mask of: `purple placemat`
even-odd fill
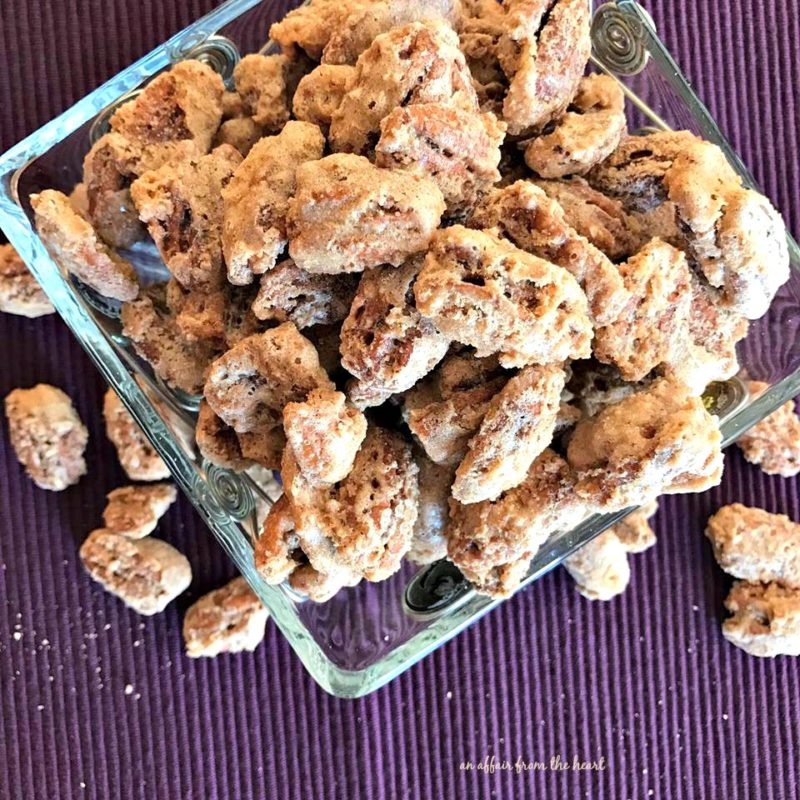
[[[707,516],[723,503],[738,500],[800,518],[798,483],[764,476],[731,451],[723,486],[703,496],[665,499],[657,518],[658,546],[633,560],[633,580],[624,596],[606,605],[580,599],[563,573],[549,575],[378,693],[358,701],[333,700],[315,685],[272,625],[257,654],[192,662],[182,655],[180,629],[183,610],[195,597],[232,575],[230,564],[185,501],[172,508],[161,525],[162,534],[190,556],[196,577],[190,593],[156,619],[143,620],[91,585],[78,564],[77,544],[100,520],[104,494],[124,479],[99,423],[103,383],[64,326],[54,318],[32,321],[0,314],[0,394],[43,380],[65,388],[90,427],[89,478],[60,495],[38,490],[24,477],[9,448],[4,427],[0,447],[0,800],[75,798],[178,800],[382,798],[420,800],[443,797],[664,798],[670,800],[796,798],[800,761],[800,660],[753,660],[726,644],[718,630],[728,581],[716,568],[701,531]],[[690,3],[658,1],[647,4],[667,44],[796,233],[800,231],[797,74],[800,67],[800,11],[797,0],[696,0]],[[215,5],[213,0],[1,0],[0,5],[0,150],[5,149],[169,35]],[[603,771],[468,771],[461,763],[544,762],[600,761]]]

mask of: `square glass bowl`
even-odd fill
[[[345,589],[325,605],[303,602],[286,587],[267,586],[254,569],[252,543],[258,531],[258,521],[281,489],[271,475],[239,475],[205,463],[194,446],[193,428],[197,400],[162,385],[121,334],[117,307],[62,272],[50,257],[32,227],[31,194],[52,187],[68,193],[81,178],[83,156],[120,100],[176,61],[190,56],[206,60],[228,80],[240,54],[269,49],[268,26],[295,3],[248,0],[228,0],[93,92],[0,157],[0,225],[42,285],[52,303],[170,467],[176,481],[264,603],[309,672],[324,689],[340,697],[356,697],[374,691],[492,609],[499,601],[476,595],[455,568],[445,562],[421,569],[408,564],[388,581]],[[664,47],[647,12],[630,0],[620,0],[594,8],[592,66],[619,78],[629,99],[629,130],[687,128],[718,144],[749,185],[752,179]],[[800,391],[800,249],[790,240],[793,271],[766,316],[751,325],[749,336],[739,346],[740,361],[751,377],[768,382],[771,388],[752,403],[737,380],[711,386],[706,395],[709,407],[717,412],[726,444]],[[536,555],[525,583],[535,580],[622,516],[625,512],[590,519],[571,531],[555,535]],[[126,254],[136,265],[144,283],[165,278],[166,270],[152,247],[140,244]]]

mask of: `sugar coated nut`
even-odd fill
[[[84,453],[88,440],[88,431],[81,421],[69,398],[61,389],[45,384],[39,384],[29,389],[15,389],[5,397],[5,410],[8,421],[10,440],[19,461],[25,468],[27,474],[40,488],[56,491],[60,491],[76,483],[87,472]]]
[[[220,654],[255,650],[264,637],[265,627],[269,614],[266,608],[249,586],[243,577],[237,577],[222,587],[203,596],[188,609],[184,618],[183,635],[187,655],[193,658],[202,657],[214,657]]]
[[[160,612],[190,585],[192,574],[188,560],[178,551],[166,542],[151,537],[132,539],[109,530],[102,528],[92,532],[80,548],[80,559],[92,578],[138,613],[149,616]]]

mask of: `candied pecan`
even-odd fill
[[[626,122],[624,106],[624,95],[618,81],[607,75],[593,74],[581,79],[577,92],[564,116],[555,121],[553,131],[546,127],[542,134],[529,142],[525,149],[525,161],[531,169],[543,178],[558,178],[568,175],[583,175],[613,152],[626,132]]]
[[[197,61],[183,61],[158,76],[133,100],[122,106],[111,119],[112,132],[99,138],[84,160],[84,179],[87,189],[90,217],[101,237],[109,244],[116,247],[128,247],[145,234],[130,198],[129,187],[132,180],[146,171],[158,168],[168,162],[175,164],[186,158],[197,158],[209,150],[223,114],[223,85],[220,76],[209,67]]]
[[[81,561],[92,579],[101,584],[105,590],[116,596],[137,613],[149,616],[163,611],[166,606],[189,586],[192,577],[190,563],[180,552],[166,542],[151,537],[132,539],[101,527],[92,532],[82,545],[79,552]]]
[[[566,376],[563,367],[556,365],[527,367],[509,380],[503,388],[490,402],[477,432],[468,442],[468,452],[457,469],[452,489],[452,496],[461,503],[466,504],[495,499],[523,481],[533,461],[552,441]]]
[[[107,133],[95,143],[85,157],[83,165],[83,175],[87,206],[85,216],[93,225],[99,236],[112,247],[127,248],[145,236],[145,231],[130,195],[130,184],[137,174],[142,171],[141,164],[142,157],[134,146],[118,133]],[[195,151],[194,142],[186,141],[190,148]]]
[[[29,389],[14,389],[5,397],[5,412],[8,420],[10,441],[18,460],[25,468],[26,473],[40,488],[55,491],[60,491],[76,483],[87,471],[83,455],[88,441],[88,433],[70,399],[61,389],[45,384],[39,384]]]
[[[267,430],[280,424],[282,411],[287,402],[302,402],[311,390],[333,387],[327,375],[320,365],[317,353],[311,342],[300,334],[292,323],[285,323],[278,327],[246,338],[211,364],[205,385],[205,398],[215,413],[238,433]]]
[[[222,421],[214,412],[204,399],[200,404],[195,433],[196,444],[202,456],[213,464],[239,472],[243,471],[252,465],[251,461],[244,457],[236,432]]]
[[[255,563],[257,569],[267,583],[278,584],[287,581],[293,590],[315,602],[325,602],[345,586],[353,586],[361,580],[361,576],[346,568],[333,568],[327,572],[320,572],[308,560],[301,547],[300,540],[295,531],[291,508],[287,496],[283,495],[271,508],[255,546]]]
[[[508,87],[508,82],[499,61],[499,43],[504,33],[505,13],[503,6],[495,0],[484,0],[468,9],[464,3],[465,15],[459,26],[460,46],[471,74],[482,111],[489,110],[500,116],[504,97]]]
[[[764,315],[777,291],[789,279],[790,269],[785,226],[781,217],[766,197],[753,190],[743,188],[739,177],[734,175],[720,149],[707,142],[698,142],[678,155],[663,179],[670,201],[674,202],[687,240],[688,250],[711,285],[720,288],[726,305],[736,312],[754,320]]]
[[[207,152],[221,121],[224,86],[220,75],[203,62],[187,59],[178,63],[152,80],[136,98],[120,107],[110,120],[112,130],[141,147],[157,147],[178,140],[192,140],[202,152]]]
[[[262,320],[291,321],[300,329],[318,325],[329,325],[342,320],[348,315],[358,283],[358,276],[346,274],[332,275],[310,273],[298,267],[292,259],[286,259],[261,277],[259,291],[252,305],[255,316]]]
[[[657,503],[652,503],[647,506],[632,512],[621,521],[600,534],[564,560],[564,566],[575,581],[577,590],[587,599],[607,601],[620,594],[627,588],[630,578],[630,569],[628,553],[640,553],[655,544],[655,535],[647,519],[657,510]]]
[[[484,232],[472,230],[457,225],[437,231],[414,288],[417,307],[422,314],[430,318],[441,332],[455,340],[475,347],[479,357],[497,352],[504,367],[522,366],[533,363],[551,363],[588,356],[590,350],[591,330],[586,298],[574,277],[567,271]]]
[[[630,255],[638,249],[639,241],[637,235],[631,231],[631,219],[618,199],[609,197],[594,189],[583,178],[574,177],[570,179],[554,181],[546,180],[537,180],[533,182],[561,207],[566,223],[612,260],[617,261]],[[673,242],[661,232],[655,230],[651,235]]]
[[[620,200],[627,212],[646,212],[663,203],[667,198],[667,188],[664,184],[665,176],[680,153],[700,141],[690,131],[661,131],[643,136],[633,135],[626,137],[609,157],[590,171],[587,176],[589,183],[598,191]]]
[[[578,473],[577,492],[605,511],[615,511],[653,499],[661,493],[669,494],[702,491],[718,484],[722,473],[721,435],[715,419],[706,411],[700,398],[690,396],[688,388],[676,380],[658,379],[644,390],[631,395],[577,425],[568,446],[568,462]]]
[[[322,64],[301,79],[294,95],[292,108],[295,118],[318,125],[327,134],[333,114],[340,104],[355,71],[352,66]]]
[[[448,556],[480,593],[505,598],[513,593],[526,573],[529,563],[541,545],[554,531],[569,529],[590,512],[575,490],[575,478],[566,462],[548,448],[532,464],[524,481],[497,499],[466,505],[451,500],[449,521],[446,528]]]
[[[723,635],[730,642],[751,655],[761,657],[773,657],[781,655],[800,656],[800,590],[773,583],[765,584],[736,581],[724,603],[733,616],[724,621],[722,628]]]
[[[449,515],[449,501],[450,491],[454,476],[452,467],[437,464],[430,460],[420,448],[415,448],[414,457],[419,469],[419,508],[410,549],[406,557],[416,564],[425,565],[436,561],[447,556],[447,541],[445,537],[445,529]]]
[[[249,117],[237,117],[223,121],[214,139],[213,146],[218,147],[222,145],[228,145],[234,147],[243,157],[247,156],[254,145],[264,134],[264,129]]]
[[[748,462],[758,465],[766,474],[792,477],[800,473],[800,419],[796,414],[794,400],[789,400],[767,417],[755,425],[739,438],[736,443]],[[756,381],[747,381],[751,398],[755,399],[769,389],[769,384]]]
[[[476,209],[470,220],[470,227],[488,229],[497,236],[508,239],[517,247],[563,268],[572,274],[585,292],[593,321],[599,325],[615,319],[629,297],[618,269],[604,254],[569,226],[559,205],[534,184],[524,181],[519,181],[491,192]]]
[[[685,249],[713,287],[721,288],[723,301],[733,311],[752,319],[764,315],[776,291],[789,277],[788,249],[783,221],[767,199],[755,191],[743,188],[740,179],[719,148],[686,131],[670,132],[627,138],[606,161],[591,170],[588,177],[596,188],[619,197],[629,211],[641,212],[635,223],[645,232],[665,224],[653,215],[660,206],[669,204],[665,213],[668,226],[673,218],[680,224],[680,246]]]
[[[752,508],[736,503],[721,507],[708,521],[705,533],[713,545],[715,558],[722,569],[734,577],[748,581],[765,583],[775,581],[796,589],[800,589],[800,525],[781,514],[773,514],[759,508]]]
[[[283,451],[286,445],[286,439],[283,431],[279,426],[266,430],[257,430],[237,433],[237,438],[244,458],[269,470],[279,470]]]
[[[145,222],[168,269],[182,285],[189,288],[216,289],[223,285],[225,279],[221,240],[223,209],[221,193],[242,160],[240,153],[229,145],[222,145],[207,155],[173,166],[169,164],[145,173],[131,185],[131,194],[141,219]]]
[[[214,657],[222,653],[234,653],[255,650],[264,637],[266,623],[269,613],[243,577],[237,577],[225,585],[201,597],[186,611],[182,631],[187,655],[192,658],[203,657]]]
[[[287,56],[295,57],[299,46],[312,60],[320,61],[324,49],[334,32],[338,30],[350,14],[358,9],[368,5],[368,0],[311,0],[288,13],[283,19],[271,25],[268,38],[278,43]]]
[[[563,565],[576,583],[576,589],[585,599],[608,601],[624,592],[630,582],[630,566],[625,548],[614,532],[612,527],[594,538],[570,556],[564,560]]]
[[[207,341],[218,344],[223,350],[226,330],[225,321],[228,304],[228,294],[223,288],[208,290],[204,287],[196,289],[186,289],[173,277],[166,285],[166,301],[170,311],[174,313],[177,326],[188,341]]]
[[[701,394],[707,385],[713,381],[727,380],[740,370],[736,352],[736,343],[746,336],[749,323],[746,319],[726,306],[718,291],[692,275],[692,293],[688,324],[688,331],[684,333],[682,350],[671,363],[662,365],[661,371],[664,375],[678,378],[696,394]]]
[[[31,196],[31,204],[34,210],[37,231],[53,257],[65,271],[71,273],[102,295],[122,301],[134,299],[139,291],[138,280],[133,266],[108,248],[98,237],[91,224],[76,212],[65,195],[55,190],[46,190]]]
[[[408,410],[406,415],[409,428],[419,441],[429,458],[437,464],[454,466],[460,463],[466,454],[468,441],[478,432],[480,425],[490,406],[490,402],[505,384],[505,378],[499,377],[471,388],[452,392],[446,399],[426,402]]]
[[[202,392],[205,370],[216,354],[215,348],[208,341],[192,341],[182,334],[176,322],[175,316],[167,311],[163,298],[163,287],[154,286],[136,300],[123,304],[121,314],[124,335],[130,338],[137,353],[149,363],[156,374],[169,385],[196,396]]]
[[[126,408],[114,390],[109,388],[104,395],[103,406],[103,414],[107,436],[114,446],[120,463],[127,476],[132,480],[147,481],[162,480],[171,476],[169,469]]]
[[[480,114],[473,111],[465,111],[444,103],[428,103],[396,108],[380,122],[381,135],[375,150],[375,162],[378,166],[399,169],[423,176],[430,176],[442,192],[446,205],[446,214],[451,217],[466,214],[492,185],[499,180],[500,147],[505,133],[505,126],[490,113]]]
[[[444,211],[442,193],[431,179],[392,170],[380,169],[361,156],[338,154],[300,165],[296,172],[297,191],[289,203],[288,221],[289,253],[299,267],[309,272],[330,274],[360,271],[383,264],[398,265],[427,247]]]
[[[381,120],[396,108],[423,103],[444,103],[468,111],[478,111],[478,101],[463,55],[458,48],[458,37],[447,24],[439,20],[429,20],[425,22],[414,22],[377,36],[368,49],[359,56],[352,79],[342,100],[332,117],[329,133],[330,144],[334,151],[367,155],[378,141]]]
[[[114,490],[107,495],[107,505],[102,515],[106,529],[133,539],[141,539],[154,531],[159,520],[177,498],[177,491],[174,485],[166,483],[157,483],[140,487],[136,485],[122,487]]]
[[[287,439],[303,477],[312,485],[332,484],[343,480],[351,470],[357,453],[366,435],[367,421],[363,414],[355,408],[346,406],[345,394],[332,390],[321,389],[311,392],[304,402],[287,403],[283,411],[283,424]]]
[[[659,365],[676,363],[682,359],[685,346],[692,298],[690,272],[684,253],[655,238],[618,268],[630,298],[613,321],[596,329],[593,347],[594,355],[599,361],[616,366],[625,380],[639,381]]]
[[[509,87],[503,102],[503,116],[508,124],[510,133],[516,135],[532,129],[539,129],[562,114],[575,94],[590,54],[590,6],[583,0],[511,0],[503,5],[507,15],[503,21],[504,32],[497,45],[499,61],[509,81]]]
[[[414,306],[413,285],[422,265],[422,258],[416,257],[399,268],[377,267],[363,274],[348,316],[342,325],[340,350],[342,358],[342,366],[358,379],[359,388],[372,387],[380,395],[405,391],[430,371],[446,354],[449,342],[429,321],[423,318]]]
[[[250,284],[254,274],[261,274],[273,268],[287,242],[286,229],[287,201],[296,192],[295,172],[302,163],[321,158],[324,146],[324,138],[317,127],[304,122],[289,121],[278,135],[264,138],[257,142],[237,169],[222,194],[224,205],[222,244],[230,282],[239,285]]]
[[[54,309],[47,296],[16,251],[10,244],[0,244],[0,311],[23,316],[30,318],[35,318],[54,313]]]
[[[285,449],[282,470],[282,476],[301,546],[314,568],[324,573],[344,568],[354,571],[369,581],[381,581],[398,570],[403,557],[410,548],[419,502],[418,471],[409,447],[398,434],[375,427],[370,427],[349,474],[339,484],[323,487],[312,486],[304,476],[291,448]]]
[[[355,64],[358,58],[371,44],[376,37],[398,27],[419,21],[441,19],[455,27],[460,17],[460,5],[458,0],[380,0],[354,8],[336,28],[333,32],[323,51],[322,60],[323,64]]]
[[[639,508],[629,514],[611,528],[628,553],[638,554],[652,547],[656,542],[656,537],[649,520],[658,511],[658,503],[654,500]]]

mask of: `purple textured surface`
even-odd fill
[[[229,798],[382,798],[418,800],[441,797],[666,798],[670,800],[796,798],[800,765],[800,659],[755,660],[727,645],[718,630],[728,581],[715,566],[702,532],[705,520],[721,504],[737,500],[800,518],[798,482],[764,476],[731,451],[722,487],[702,496],[666,499],[657,517],[658,546],[634,560],[631,587],[621,599],[593,605],[579,597],[562,571],[549,575],[376,694],[358,701],[333,700],[315,685],[272,625],[256,654],[193,662],[182,655],[180,627],[183,610],[194,598],[233,574],[229,563],[185,501],[168,512],[160,533],[188,554],[197,575],[190,592],[156,619],[139,618],[90,583],[77,560],[77,544],[99,523],[105,493],[124,481],[100,423],[102,380],[57,318],[32,321],[0,314],[0,394],[43,380],[65,388],[90,428],[89,478],[61,494],[42,492],[26,479],[13,456],[3,427],[0,448],[0,800]],[[723,127],[796,232],[800,231],[797,74],[800,67],[800,9],[796,0],[699,0],[689,3],[658,1],[647,3],[663,37]],[[211,0],[2,0],[0,11],[0,151],[7,147],[215,4]],[[604,759],[604,771],[466,772],[459,764],[488,758],[547,762],[557,755],[568,762]]]

